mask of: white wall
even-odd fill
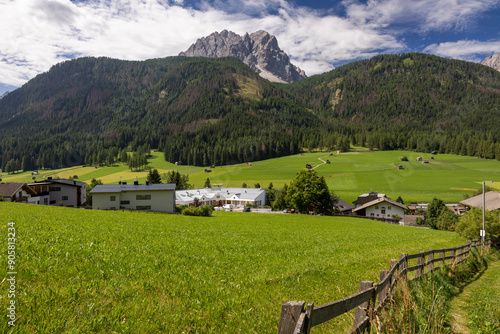
[[[393,215],[396,215],[402,218],[404,217],[404,211],[403,209],[399,207],[386,202],[382,202],[382,203],[368,207],[366,210],[366,216],[370,217],[381,218],[392,218]]]
[[[92,209],[120,209],[137,210],[138,206],[151,207],[147,209],[145,208],[140,210],[175,213],[174,190],[165,190],[161,191],[130,191],[118,193],[92,193]],[[137,196],[146,196],[149,195],[151,199],[137,199]],[[112,200],[112,196],[114,196],[114,201]]]

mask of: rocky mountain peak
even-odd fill
[[[215,32],[206,37],[200,38],[184,52],[179,53],[179,56],[184,56],[193,57],[197,56],[206,57],[224,57],[229,56],[236,57],[253,69],[263,77],[271,81],[291,83],[298,81],[306,77],[305,72],[291,63],[287,54],[279,48],[276,37],[263,30],[241,36],[233,32],[224,29],[221,33]]]
[[[482,63],[481,64],[488,66],[498,71],[500,71],[500,54],[498,53],[484,59]]]

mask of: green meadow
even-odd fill
[[[360,280],[378,280],[380,270],[388,269],[391,259],[399,258],[400,254],[460,245],[466,242],[455,233],[394,225],[354,218],[299,215],[215,212],[213,217],[191,217],[179,215],[139,212],[99,211],[1,202],[0,207],[0,232],[4,251],[0,252],[1,267],[7,269],[7,223],[14,222],[16,237],[16,328],[7,327],[7,308],[11,299],[7,298],[8,282],[2,280],[0,333],[276,333],[282,303],[291,300],[304,300],[319,305],[345,297],[358,291]],[[352,324],[352,313],[315,328],[314,333],[347,332]]]
[[[453,155],[437,154],[431,161],[430,154],[400,151],[382,151],[378,152],[349,152],[340,154],[323,152],[307,153],[255,162],[250,166],[240,164],[213,168],[211,173],[206,173],[204,167],[178,166],[164,161],[162,153],[155,152],[149,160],[149,167],[159,169],[160,174],[174,169],[190,176],[190,183],[202,188],[208,176],[212,184],[221,184],[226,187],[240,187],[244,183],[251,187],[258,183],[266,189],[272,181],[274,188],[280,188],[291,181],[297,172],[307,164],[311,164],[319,174],[325,177],[329,188],[346,201],[351,202],[360,194],[372,191],[383,193],[395,200],[399,195],[406,201],[431,201],[435,196],[447,202],[457,202],[475,193],[481,186],[481,181],[486,180],[496,181],[489,186],[500,190],[500,161]],[[38,180],[48,176],[68,177],[77,175],[79,180],[88,182],[93,178],[101,179],[105,184],[118,183],[120,180],[130,182],[138,178],[141,183],[145,181],[148,170],[137,172],[130,171],[126,165],[117,164],[112,167],[75,167],[57,170],[41,170]],[[16,181],[31,182],[31,172],[10,175],[2,174],[3,182]],[[416,161],[417,157],[430,160],[429,165]],[[399,161],[402,156],[407,156],[409,161],[405,162]],[[331,164],[326,164],[321,161],[329,160]],[[403,170],[398,169],[399,164],[403,166]]]

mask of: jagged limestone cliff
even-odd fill
[[[192,57],[197,56],[218,58],[230,56],[238,58],[247,65],[257,72],[263,77],[274,82],[283,82],[290,83],[298,81],[306,77],[305,72],[291,63],[287,54],[279,48],[276,37],[263,30],[241,36],[231,31],[223,30],[221,33],[215,32],[208,36],[198,39],[195,43],[190,46],[188,50],[179,54],[179,56],[187,56]]]

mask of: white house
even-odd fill
[[[5,199],[12,202],[16,202],[31,203],[31,197],[36,195],[35,191],[25,183],[8,182],[6,183],[0,183],[0,195]]]
[[[177,205],[194,205],[196,201],[200,205],[222,206],[227,205],[234,207],[244,207],[247,205],[253,205],[262,206],[266,205],[266,191],[258,188],[226,188],[223,187],[219,188],[203,188],[197,189],[177,190],[175,193]]]
[[[86,201],[86,183],[78,181],[62,179],[53,179],[49,177],[47,180],[31,183],[29,185],[36,193],[39,198],[37,205],[38,204],[61,205],[67,207],[78,207],[83,205]],[[45,203],[47,198],[49,199],[49,203]]]
[[[352,210],[359,215],[363,216],[376,218],[381,219],[391,219],[395,216],[402,218],[404,217],[404,211],[408,209],[405,205],[389,199],[385,197],[381,197],[383,198],[378,198]]]
[[[134,184],[100,185],[96,185],[90,192],[92,195],[92,209],[110,210],[121,209],[166,212],[175,213],[175,184],[140,184],[134,181]]]

